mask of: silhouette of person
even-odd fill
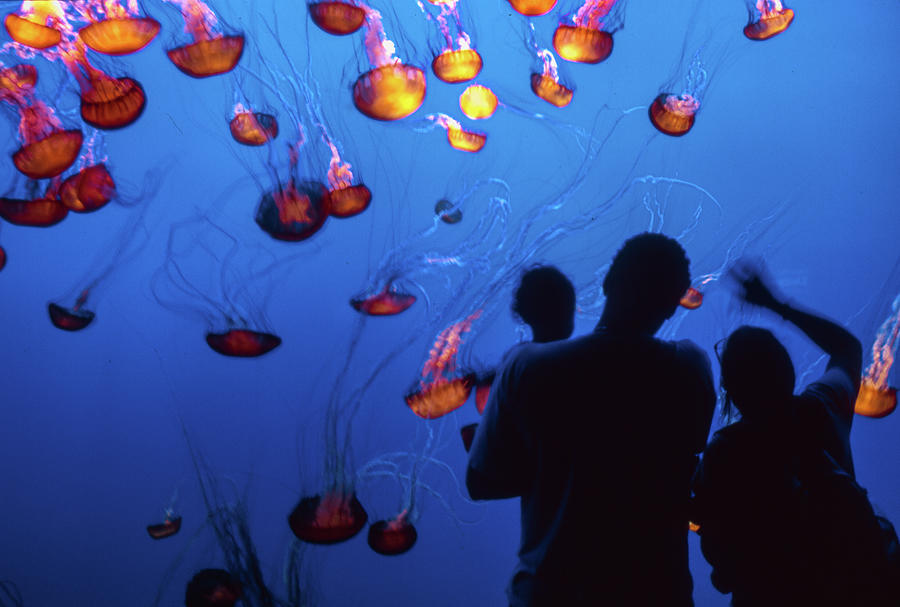
[[[868,566],[878,560],[879,530],[864,491],[856,485],[849,437],[862,366],[862,344],[844,328],[813,313],[801,311],[774,294],[758,266],[744,262],[733,270],[745,301],[772,311],[798,328],[829,356],[826,373],[798,395],[794,396],[795,371],[787,351],[768,329],[740,326],[727,339],[720,356],[726,415],[735,407],[741,419],[716,432],[707,449],[694,481],[694,521],[700,525],[701,547],[713,570],[711,577],[714,586],[723,593],[731,592],[733,606],[859,605],[898,604],[877,602],[878,573]]]
[[[687,526],[691,476],[708,434],[715,403],[715,394],[707,355],[690,341],[665,342],[653,335],[674,312],[690,283],[689,261],[678,242],[658,234],[641,234],[627,241],[615,257],[602,285],[607,299],[600,322],[591,334],[566,341],[521,344],[499,370],[469,457],[466,482],[473,499],[521,498],[521,539],[519,559],[507,591],[511,606],[651,605],[692,606],[692,582],[688,566]]]
[[[532,341],[536,343],[545,343],[569,338],[574,330],[575,290],[570,280],[557,267],[546,265],[537,265],[524,272],[514,296],[512,312],[531,328],[533,337]]]

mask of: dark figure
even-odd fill
[[[533,336],[533,342],[540,343],[569,339],[574,329],[575,292],[571,281],[559,270],[552,266],[533,266],[523,274],[514,296],[512,310],[523,322],[530,326]]]
[[[512,607],[533,606],[629,605],[678,607],[692,605],[692,582],[688,566],[687,526],[691,476],[708,434],[716,399],[707,355],[690,341],[664,342],[653,337],[665,319],[673,315],[690,283],[688,259],[678,242],[659,234],[642,234],[627,241],[614,259],[603,285],[607,300],[601,320],[593,333],[576,339],[545,344],[524,344],[508,358],[494,383],[484,417],[475,437],[467,469],[467,486],[473,499],[521,498],[522,532],[519,561],[507,591]]]
[[[884,536],[863,490],[855,482],[849,436],[862,365],[862,349],[858,340],[838,324],[795,308],[774,295],[755,267],[745,264],[734,271],[746,302],[771,310],[801,330],[830,357],[825,375],[794,396],[795,370],[785,349],[768,330],[745,326],[731,333],[721,354],[721,378],[726,397],[725,413],[735,406],[741,419],[715,433],[694,482],[695,506],[691,517],[699,524],[703,554],[713,567],[712,582],[722,593],[731,593],[734,607],[817,605],[898,605],[899,594],[888,603],[879,598],[887,575]]]

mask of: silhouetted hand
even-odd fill
[[[782,304],[769,285],[771,281],[767,274],[761,261],[740,260],[731,270],[730,275],[740,286],[739,297],[748,303],[770,309],[775,309]]]

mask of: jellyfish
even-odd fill
[[[4,22],[7,32],[14,41],[28,47],[39,50],[50,48],[58,44],[62,39],[62,32],[59,26],[61,22],[65,21],[65,6],[59,2],[43,2],[23,1],[19,13],[11,13],[7,15]]]
[[[557,0],[508,0],[513,9],[522,15],[530,17],[543,15],[551,11],[557,5]]]
[[[675,137],[679,137],[688,133],[694,124],[696,115],[700,108],[703,95],[708,84],[708,73],[705,65],[701,61],[699,49],[693,57],[686,73],[684,90],[679,94],[668,92],[660,92],[649,107],[648,113],[651,122],[660,132]]]
[[[231,134],[236,142],[249,146],[262,146],[276,138],[279,132],[277,119],[271,114],[255,112],[247,108],[242,103],[236,103],[233,112],[233,117],[229,124]]]
[[[893,412],[897,405],[897,389],[889,385],[888,378],[896,354],[900,332],[900,294],[892,302],[890,314],[881,325],[876,334],[872,349],[872,362],[867,368],[863,376],[859,393],[856,400],[854,410],[856,414],[874,418],[882,418]]]
[[[260,201],[255,217],[256,223],[275,240],[294,242],[308,239],[322,227],[330,212],[330,200],[327,190],[323,184],[313,181],[301,181],[293,179],[265,194]]]
[[[462,340],[461,335],[471,330],[472,324],[481,314],[481,310],[477,310],[464,319],[457,322],[443,330],[438,336],[429,352],[429,357],[423,367],[420,380],[417,387],[405,396],[406,403],[415,414],[425,419],[436,419],[461,407],[468,398],[474,384],[474,373],[456,373],[456,355]]]
[[[553,46],[560,57],[568,61],[592,64],[600,63],[610,56],[613,46],[613,33],[620,28],[622,23],[621,7],[625,0],[586,0],[571,18],[571,23],[560,22],[553,36]]]
[[[446,114],[440,113],[427,115],[425,119],[446,130],[447,139],[450,146],[457,150],[474,153],[480,151],[484,146],[486,142],[487,134],[482,132],[472,131],[463,128],[459,122]]]
[[[372,194],[368,187],[363,184],[353,184],[354,176],[351,170],[351,165],[343,161],[341,154],[335,142],[323,134],[323,139],[331,151],[331,157],[328,171],[326,175],[329,186],[329,213],[336,218],[346,218],[356,216],[367,209],[372,199]]]
[[[762,41],[784,32],[792,23],[794,16],[794,11],[784,6],[781,0],[747,0],[748,18],[748,23],[743,29],[743,33],[748,39]]]
[[[146,529],[150,537],[155,540],[164,539],[172,536],[178,533],[181,529],[182,519],[181,515],[175,515],[172,510],[167,509],[165,513],[165,517],[164,521],[160,523],[147,525]]]
[[[467,87],[460,96],[459,101],[460,109],[468,118],[476,120],[488,118],[492,116],[496,110],[499,102],[497,96],[489,87],[478,84],[474,84]]]
[[[47,227],[52,226],[60,222],[66,217],[68,210],[56,197],[51,184],[49,193],[44,197],[29,199],[21,199],[0,197],[0,217],[12,224],[16,225],[34,227]]]
[[[129,2],[124,6],[118,1],[107,1],[102,3],[88,3],[83,8],[86,19],[91,22],[78,31],[78,36],[88,47],[97,52],[116,56],[134,53],[146,47],[156,36],[161,28],[158,21],[150,17],[140,15],[137,9],[137,3]]]
[[[372,295],[355,297],[350,300],[350,305],[357,311],[370,316],[387,316],[399,314],[413,305],[416,300],[416,296],[399,290],[389,283],[379,292]]]
[[[472,47],[472,40],[463,25],[462,19],[457,8],[458,0],[429,0],[430,4],[438,6],[440,13],[434,16],[427,12],[423,3],[418,3],[428,21],[434,21],[437,27],[441,41],[437,46],[440,50],[436,51],[432,64],[432,69],[436,77],[447,83],[457,83],[471,80],[478,76],[483,66],[483,60],[477,50]]]
[[[330,491],[323,494],[302,498],[288,516],[288,523],[291,530],[297,538],[309,543],[318,544],[331,544],[338,543],[351,539],[364,527],[368,519],[368,515],[354,493],[345,493],[341,491]]]
[[[353,103],[361,113],[376,120],[391,121],[401,119],[415,112],[423,103],[426,90],[426,81],[424,71],[420,68],[402,63],[395,55],[395,45],[385,35],[381,20],[381,13],[369,8],[366,13],[365,36],[365,47],[372,69],[359,76],[353,86]]]
[[[446,199],[440,199],[435,205],[434,209],[435,213],[444,223],[451,224],[456,224],[462,221],[463,216],[462,211],[452,202]]]
[[[243,595],[241,583],[227,571],[222,569],[203,569],[196,573],[188,583],[185,592],[185,607],[232,607]]]
[[[86,301],[90,291],[84,290],[76,300],[75,305],[69,308],[63,306],[52,302],[48,304],[48,311],[52,324],[59,329],[67,331],[78,331],[84,329],[92,322],[95,317],[95,312],[82,308]]]
[[[229,72],[238,64],[243,52],[245,39],[242,34],[226,35],[217,31],[218,19],[211,9],[200,0],[165,0],[178,6],[185,21],[185,32],[191,37],[192,42],[166,51],[167,55],[174,65],[185,74],[195,78],[204,78]]]
[[[317,26],[326,32],[335,35],[347,35],[358,31],[366,20],[366,9],[360,4],[350,1],[324,1],[308,3],[309,16]]]
[[[28,95],[32,94],[37,81],[37,70],[32,64],[18,64],[8,67],[3,67],[0,62],[0,101],[5,101],[10,103],[16,107],[25,103]]]
[[[690,286],[680,300],[679,304],[685,308],[691,310],[699,308],[703,302],[703,294],[697,289]]]
[[[96,211],[110,202],[116,196],[116,188],[115,184],[104,162],[87,166],[64,180],[60,186],[59,195],[61,203],[73,212],[86,213]]]
[[[540,71],[533,71],[531,75],[531,88],[534,94],[545,101],[557,107],[564,107],[571,103],[574,93],[573,89],[560,82],[559,67],[553,54],[549,49],[541,48],[537,41],[533,23],[529,23],[527,31],[527,45],[540,65]]]
[[[6,264],[7,260],[7,255],[5,250],[1,245],[0,248],[0,270],[1,272],[4,268]]]

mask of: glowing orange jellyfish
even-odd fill
[[[288,517],[288,523],[295,536],[304,541],[316,544],[332,544],[345,541],[356,535],[366,524],[368,516],[355,494],[346,495],[339,491],[328,492],[323,496],[316,495],[311,497],[302,498]]]
[[[165,520],[161,523],[148,525],[146,528],[148,533],[151,538],[157,540],[167,538],[177,534],[181,527],[182,521],[182,516],[171,516],[167,515]]]
[[[574,91],[563,85],[548,74],[533,73],[531,76],[531,88],[535,95],[557,107],[566,107],[572,100]]]
[[[483,60],[477,50],[473,48],[471,39],[464,29],[463,22],[457,8],[458,0],[443,0],[430,2],[440,8],[440,13],[433,17],[425,11],[425,6],[420,3],[420,7],[425,13],[426,19],[435,21],[441,37],[440,50],[432,60],[432,70],[437,78],[448,83],[456,83],[468,81],[476,77],[480,72],[483,66]]]
[[[0,69],[0,101],[6,101],[19,106],[26,102],[27,97],[32,93],[37,80],[37,70],[33,65],[27,64],[18,64],[13,66],[7,67]]]
[[[794,13],[792,9],[784,7],[781,0],[750,0],[748,4],[749,23],[743,28],[743,33],[748,39],[761,41],[768,39],[785,31],[793,21]]]
[[[619,0],[587,0],[572,17],[571,24],[561,22],[553,34],[553,45],[560,57],[568,61],[592,64],[601,62],[608,58],[613,49],[613,37],[608,29],[618,27],[615,17],[607,19]]]
[[[156,36],[161,28],[159,22],[152,18],[132,16],[125,14],[124,16],[110,17],[92,23],[79,30],[78,35],[85,44],[94,51],[110,55],[125,55],[137,52],[149,44]],[[109,6],[119,6],[113,4]]]
[[[206,341],[210,348],[216,352],[226,356],[244,358],[257,357],[267,353],[279,346],[282,342],[281,338],[273,334],[246,329],[231,329],[222,333],[206,333]]]
[[[388,285],[379,293],[363,298],[350,299],[350,305],[356,310],[364,314],[375,316],[385,316],[398,314],[406,310],[415,303],[416,299],[414,295],[397,291],[393,289],[392,285]]]
[[[296,181],[292,178],[287,184],[280,186],[275,190],[264,195],[259,204],[255,219],[256,223],[274,239],[295,242],[309,238],[322,227],[330,212],[328,192],[324,185],[313,181]]]
[[[229,124],[230,131],[235,141],[248,146],[261,146],[276,138],[279,131],[277,119],[272,115],[250,111],[241,104],[236,104],[234,111],[234,116]]]
[[[474,84],[466,88],[460,96],[459,103],[461,111],[470,119],[483,119],[488,118],[494,114],[499,103],[496,94],[489,88],[485,86]]]
[[[334,35],[347,35],[355,32],[361,28],[366,18],[366,13],[363,8],[350,2],[336,1],[327,1],[325,2],[315,2],[308,5],[310,16],[314,23],[324,31]]]
[[[434,212],[444,222],[448,224],[456,224],[462,221],[463,215],[461,209],[457,208],[455,204],[445,199],[441,199],[436,204],[434,208]]]
[[[687,309],[692,310],[699,308],[703,302],[703,295],[700,291],[693,287],[689,287],[679,302],[681,306]]]
[[[406,403],[416,415],[425,419],[436,419],[461,407],[467,400],[475,382],[475,373],[468,373],[460,376],[456,374],[456,356],[461,341],[461,334],[470,330],[473,322],[480,316],[481,311],[477,310],[473,314],[443,330],[439,335],[429,353],[429,357],[423,368],[418,388],[405,396]]]
[[[50,197],[29,200],[6,198],[0,198],[0,217],[12,224],[23,226],[38,227],[47,227],[57,224],[66,217],[68,210],[58,199]]]
[[[368,543],[372,550],[380,554],[390,556],[402,554],[410,550],[417,540],[417,532],[414,526],[408,519],[404,511],[393,520],[381,520],[374,523],[369,527],[368,538]]]
[[[77,159],[83,140],[83,136],[80,130],[63,130],[59,128],[54,128],[55,124],[51,122],[40,126],[21,128],[29,119],[25,118],[24,114],[33,109],[33,105],[23,113],[23,119],[20,124],[20,131],[23,135],[24,144],[13,154],[13,162],[17,169],[29,178],[36,179],[42,179],[54,177],[65,171]]]
[[[11,13],[5,17],[5,26],[11,38],[15,41],[23,45],[40,50],[46,49],[58,45],[62,38],[62,32],[59,26],[65,21],[63,2],[23,2],[20,14]]]
[[[649,116],[652,123],[659,131],[667,135],[679,137],[689,132],[695,122],[695,115],[699,107],[699,102],[689,94],[677,95],[660,93],[649,107]]]
[[[872,350],[873,360],[865,372],[854,408],[856,414],[876,418],[881,418],[887,416],[895,410],[897,405],[897,389],[889,385],[888,378],[897,350],[900,333],[900,295],[893,301],[891,313],[878,330]]]
[[[425,118],[440,126],[446,130],[448,143],[455,149],[468,152],[478,152],[483,148],[486,142],[487,134],[464,129],[460,123],[448,115],[439,113],[440,114],[430,114]]]
[[[339,218],[347,218],[357,215],[367,209],[372,199],[372,194],[368,187],[363,184],[352,184],[354,177],[349,163],[344,162],[336,145],[324,132],[323,138],[331,150],[331,157],[327,174],[328,185],[329,211],[332,216]]]
[[[204,569],[195,574],[187,585],[185,592],[185,607],[232,607],[243,595],[243,589],[240,581],[227,571],[220,569]]]
[[[87,167],[63,181],[59,191],[60,201],[70,210],[82,213],[94,211],[106,205],[115,195],[115,184],[105,165],[101,163]]]
[[[185,24],[185,30],[194,41],[188,44],[166,51],[168,57],[179,70],[188,75],[197,78],[204,78],[229,72],[236,66],[242,56],[245,40],[243,35],[225,35],[213,31],[218,21],[211,9],[199,0],[170,0],[179,5]]]
[[[508,0],[513,9],[525,16],[540,16],[545,14],[552,10],[557,3],[557,0]]]
[[[477,421],[476,423],[468,424],[460,428],[460,433],[463,443],[465,451],[469,452],[471,448],[478,425]]]
[[[353,96],[354,104],[360,112],[371,118],[386,121],[398,120],[415,112],[423,103],[426,90],[426,81],[424,71],[417,67],[403,64],[394,55],[394,44],[386,38],[381,22],[381,15],[377,11],[369,9],[366,16],[365,45],[369,61],[375,67],[358,77],[353,86]]]
[[[441,80],[448,83],[458,83],[474,79],[482,69],[483,61],[479,53],[473,49],[465,49],[461,50],[445,50],[434,58],[432,62],[432,68],[435,75]]]

